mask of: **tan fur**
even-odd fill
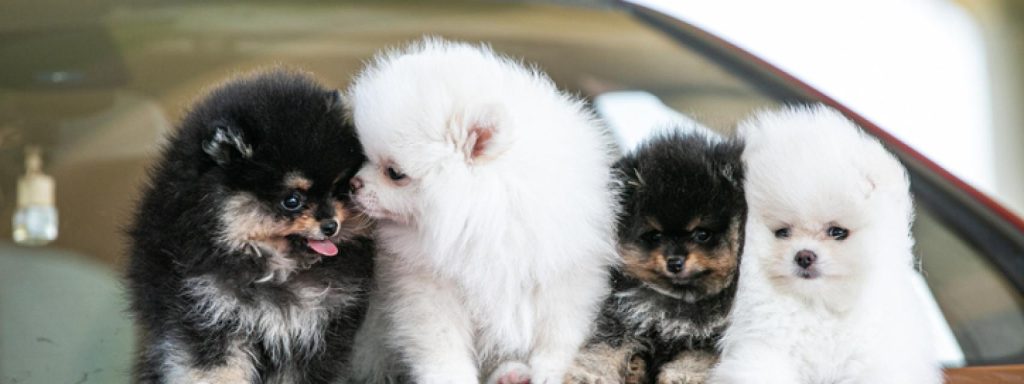
[[[287,188],[305,191],[311,188],[313,183],[308,179],[297,173],[289,173],[285,178],[284,184]]]
[[[207,371],[190,371],[188,383],[207,384],[228,384],[235,383],[240,384],[253,382],[249,373],[244,368],[234,365],[228,365]]]
[[[719,249],[709,253],[698,251],[690,253],[685,262],[685,273],[687,275],[704,271],[711,271],[711,274],[703,278],[709,288],[709,291],[716,292],[728,285],[732,280],[736,272],[738,265],[738,260],[735,256],[735,253],[728,249]]]
[[[624,263],[623,268],[625,273],[631,276],[641,280],[653,283],[664,279],[666,264],[665,258],[660,249],[656,249],[649,253],[637,248],[629,247],[622,249],[621,255]]]
[[[228,350],[227,360],[224,365],[205,370],[200,370],[189,366],[189,357],[181,353],[174,353],[167,363],[169,368],[167,379],[169,383],[182,384],[245,384],[252,383],[255,376],[256,369],[249,354],[239,346],[235,345]]]
[[[301,234],[310,235],[318,233],[320,225],[320,221],[318,220],[310,214],[316,207],[311,205],[309,209],[300,216],[291,221],[290,225],[284,230],[274,235],[282,237],[292,234]]]
[[[247,193],[240,193],[227,199],[222,209],[221,218],[223,225],[221,240],[226,244],[236,249],[245,249],[249,242],[266,240],[281,232],[285,227],[286,223],[279,222],[262,208],[256,197]]]
[[[719,360],[716,354],[706,351],[684,351],[675,356],[672,360],[662,365],[656,379],[656,384],[702,384],[706,382],[709,371],[714,364]]]
[[[564,382],[568,384],[602,384],[643,383],[643,373],[646,368],[642,358],[633,359],[643,347],[637,343],[625,342],[620,347],[616,348],[606,344],[594,344],[583,348],[578,354],[574,363],[566,375]]]

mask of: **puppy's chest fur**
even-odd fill
[[[798,314],[785,317],[787,324],[785,329],[778,329],[778,333],[791,335],[783,340],[783,345],[776,346],[781,350],[795,351],[792,357],[800,362],[800,376],[810,382],[840,382],[856,375],[863,370],[871,355],[868,351],[872,342],[878,335],[865,330],[874,327],[864,327],[865,322],[860,314],[848,314],[838,315],[822,308],[796,308],[786,312]]]
[[[363,289],[358,282],[310,280],[294,277],[283,283],[257,283],[242,287],[232,286],[230,281],[211,275],[204,275],[184,280],[183,295],[193,302],[193,307],[186,313],[186,317],[194,319],[199,327],[231,334],[233,338],[253,348],[263,350],[271,360],[286,359],[314,354],[323,348],[326,329],[332,318],[339,316],[359,302]]]
[[[534,340],[536,308],[538,304],[533,294],[536,282],[524,277],[503,276],[494,279],[486,285],[463,280],[455,284],[462,300],[467,309],[474,328],[476,353],[486,360],[493,358],[524,357],[531,348]]]
[[[670,349],[669,354],[681,349],[703,349],[712,347],[724,329],[731,300],[722,293],[709,298],[703,298],[693,303],[664,295],[635,282],[631,286],[619,288],[611,295],[606,303],[606,316],[611,316],[620,324],[625,335],[648,343],[656,349]]]

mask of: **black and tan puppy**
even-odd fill
[[[193,106],[176,131],[172,133],[152,171],[130,230],[130,260],[127,278],[133,313],[141,332],[141,345],[135,368],[134,383],[324,383],[342,379],[354,331],[365,314],[365,294],[372,269],[367,219],[349,208],[349,180],[365,159],[352,127],[345,123],[338,93],[325,88],[305,74],[283,70],[274,70],[234,79],[217,88]]]
[[[606,301],[594,335],[579,355],[567,381],[573,383],[702,383],[710,367],[716,360],[715,344],[724,328],[736,289],[746,212],[743,184],[742,145],[735,140],[714,138],[697,133],[673,132],[654,136],[617,164],[623,180],[623,216],[619,224],[619,250],[623,264],[612,276],[613,292]]]

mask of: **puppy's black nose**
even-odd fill
[[[320,228],[322,232],[325,236],[331,236],[336,233],[338,228],[338,224],[336,220],[332,219],[328,219],[321,222]]]
[[[357,176],[352,178],[351,177],[350,184],[351,190],[354,192],[362,188],[364,185],[363,181]]]
[[[815,253],[809,250],[802,250],[796,253],[795,260],[800,267],[805,269],[810,267],[815,262],[817,257]]]
[[[685,263],[685,258],[676,256],[671,256],[666,261],[666,269],[671,273],[678,273],[683,271]]]

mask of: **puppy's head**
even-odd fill
[[[497,198],[484,192],[500,182],[495,178],[494,164],[509,147],[512,120],[508,112],[510,97],[504,93],[535,82],[534,73],[487,49],[466,44],[427,39],[403,50],[382,54],[355,79],[348,92],[355,125],[369,160],[353,180],[354,198],[370,216],[401,225],[417,223],[424,216],[438,221],[448,217],[454,222],[475,204],[485,206],[488,199]],[[462,200],[453,204],[452,199]]]
[[[773,283],[803,296],[828,298],[844,296],[853,291],[850,286],[865,279],[873,269],[891,263],[909,262],[911,207],[908,181],[903,166],[877,142],[836,111],[822,107],[792,108],[777,112],[763,113],[742,124],[740,130],[747,143],[744,159],[748,168],[747,196],[750,208],[750,223],[746,234],[752,239],[747,253]]]
[[[742,145],[735,141],[712,139],[700,134],[684,134],[672,132],[658,136],[644,143],[633,153],[621,160],[617,167],[624,179],[624,215],[619,225],[620,251],[624,262],[623,269],[626,274],[642,281],[649,287],[663,294],[692,302],[717,294],[735,283],[742,245],[746,206],[743,189],[744,170],[740,158]]]
[[[415,250],[437,257],[484,254],[496,246],[518,245],[544,251],[518,253],[540,258],[546,250],[565,251],[566,257],[553,262],[563,262],[587,254],[602,257],[588,266],[600,271],[612,259],[611,243],[615,204],[611,188],[611,147],[583,103],[559,91],[545,74],[483,47],[428,38],[401,50],[382,54],[355,78],[347,93],[353,120],[368,160],[353,180],[354,199],[369,215],[382,220],[379,235],[386,247],[411,247],[408,235],[415,235]],[[522,263],[531,268],[544,263]]]
[[[205,157],[195,160],[204,166],[203,175],[194,182],[217,184],[217,193],[211,197],[219,200],[219,233],[215,235],[216,241],[225,248],[273,258],[272,262],[306,266],[324,257],[338,254],[337,244],[362,234],[368,223],[350,208],[348,202],[349,180],[363,162],[363,156],[353,130],[344,120],[338,92],[323,87],[307,75],[280,69],[235,79],[214,90],[189,113],[184,124],[194,136],[189,141]]]

